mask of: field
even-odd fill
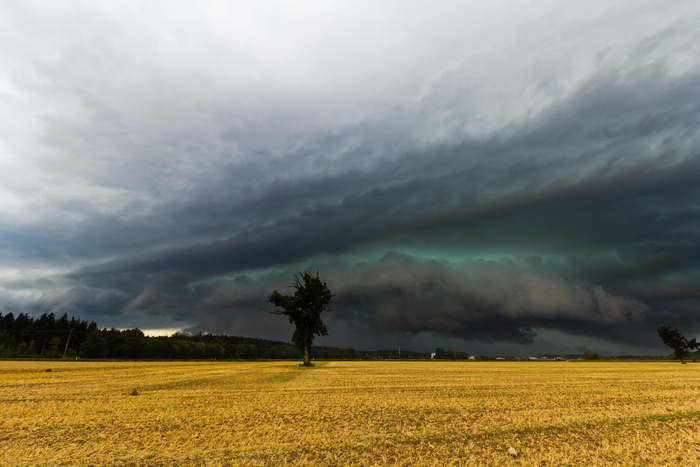
[[[102,362],[58,361],[27,362],[1,361],[0,366],[0,466],[45,465],[212,465],[270,466],[285,465],[540,465],[631,465],[700,466],[700,365],[675,363],[547,362],[321,362],[309,370],[290,362]]]

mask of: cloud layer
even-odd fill
[[[700,48],[697,29],[700,9],[694,2],[677,2],[671,10],[653,2],[523,3],[447,4],[437,9],[426,2],[332,2],[192,5],[188,3],[73,2],[58,5],[28,2],[0,7],[5,40],[0,48],[0,111],[8,117],[0,138],[0,311],[73,313],[107,326],[170,327],[288,339],[288,325],[261,311],[271,290],[284,288],[296,270],[319,269],[337,294],[327,343],[371,349],[406,342],[424,350],[445,342],[473,352],[572,350],[591,344],[613,352],[659,351],[654,327],[667,324],[698,333],[700,154]]]

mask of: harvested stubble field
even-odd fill
[[[288,362],[28,362],[0,361],[0,465],[248,465],[479,465],[643,465],[700,466],[700,365],[671,363],[541,362],[324,362],[309,370]],[[509,446],[517,451],[515,458],[508,453]]]

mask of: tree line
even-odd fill
[[[138,328],[124,330],[100,328],[96,323],[70,317],[66,314],[58,318],[52,313],[45,313],[36,319],[26,314],[0,313],[0,357],[9,358],[36,357],[60,358],[133,359],[299,359],[305,356],[303,345],[293,345],[284,342],[248,337],[205,334],[190,335],[177,333],[170,336],[148,337]],[[311,358],[340,360],[345,359],[366,359],[370,360],[403,358],[408,359],[426,359],[431,357],[426,353],[394,350],[360,351],[351,348],[313,347]],[[686,358],[695,358],[695,351],[700,349],[700,343],[694,338],[689,340],[676,328],[665,326],[656,330],[664,344],[674,350],[674,356],[684,363]],[[437,348],[432,357],[441,360],[464,359],[469,358],[469,353]],[[583,358],[600,358],[596,354]]]
[[[101,328],[95,323],[70,317],[66,314],[58,318],[52,313],[44,313],[38,318],[31,317],[25,313],[8,313],[4,315],[0,313],[0,357],[9,358],[39,357],[54,358],[133,359],[301,359],[304,353],[296,346],[280,341],[238,336],[203,334],[191,335],[176,333],[170,336],[148,337],[138,328],[124,330]],[[350,348],[314,347],[312,357],[326,359],[368,359],[387,358],[388,354],[384,352],[363,352]]]
[[[59,357],[64,356],[76,356],[89,334],[98,330],[97,323],[77,319],[66,314],[58,318],[52,313],[43,313],[40,318],[36,319],[24,313],[19,313],[16,317],[12,312],[4,315],[0,314],[0,356],[9,357],[34,356]]]
[[[119,330],[113,329],[104,329],[90,334],[81,348],[79,356],[83,358],[150,359],[240,359],[248,360],[261,359],[301,359],[301,352],[294,346],[284,342],[239,336],[203,334],[190,335],[179,333],[168,336],[147,337],[138,329]],[[316,348],[319,357],[334,359],[349,359],[360,358],[354,349],[324,348]]]

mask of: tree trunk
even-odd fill
[[[311,366],[310,358],[309,355],[309,351],[308,346],[304,346],[304,357],[303,366]]]

